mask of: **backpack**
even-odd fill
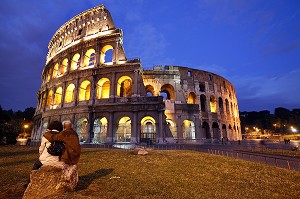
[[[49,147],[48,149],[46,146],[47,150],[47,151],[50,155],[55,156],[61,156],[64,150],[65,150],[65,146],[63,142],[64,141],[53,141]]]

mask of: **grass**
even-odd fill
[[[75,192],[66,193],[62,198],[297,198],[300,194],[300,172],[270,166],[257,163],[208,154],[192,151],[162,151],[154,150],[145,156],[141,156],[133,155],[131,150],[95,149],[83,148],[81,158],[79,164],[79,182]],[[37,148],[21,146],[0,146],[0,198],[21,198],[25,190],[23,186],[27,179],[34,161],[37,157]]]

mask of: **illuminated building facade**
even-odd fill
[[[154,66],[152,70],[144,70],[139,59],[128,60],[123,49],[123,43],[122,30],[115,27],[109,12],[102,4],[77,15],[61,26],[56,32],[49,43],[46,64],[42,73],[42,84],[37,94],[38,102],[34,119],[34,127],[31,139],[33,143],[39,143],[42,135],[51,121],[58,120],[63,122],[71,121],[82,143],[128,143],[137,144],[145,142],[150,143],[200,143],[217,141],[223,139],[236,140],[241,139],[240,125],[236,95],[233,85],[224,78],[212,73],[185,67],[175,66]]]

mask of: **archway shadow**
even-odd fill
[[[100,178],[109,174],[114,170],[112,169],[101,169],[91,173],[90,173],[84,176],[79,176],[79,180],[77,185],[75,191],[78,191],[83,190],[88,188],[88,187],[95,179]]]

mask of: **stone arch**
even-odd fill
[[[110,45],[105,45],[102,49],[100,55],[100,64],[104,64],[108,62],[112,62],[113,60],[113,50],[114,50],[112,46]],[[112,50],[112,57],[110,61],[106,56],[107,51],[110,51],[108,50]]]
[[[221,135],[219,125],[217,122],[213,122],[212,125],[213,135],[213,139],[220,139]]]
[[[195,138],[195,125],[193,121],[189,120],[184,120],[182,124],[182,133],[183,139],[188,140],[194,140]]]
[[[55,92],[54,97],[54,104],[53,108],[55,109],[60,103],[61,105],[62,97],[62,87],[58,87]]]
[[[79,101],[85,101],[90,99],[90,95],[91,87],[90,81],[86,80],[85,80],[80,84],[79,93]]]
[[[201,110],[203,112],[207,111],[206,110],[206,96],[203,94],[200,95]]]
[[[219,109],[222,114],[224,112],[223,101],[223,100],[220,96],[218,101],[219,107]]]
[[[151,85],[146,85],[145,87],[147,95],[148,96],[154,96],[154,87]]]
[[[215,113],[217,108],[216,101],[216,99],[214,95],[211,95],[210,98],[210,108],[211,112]]]
[[[225,105],[227,114],[228,113],[230,113],[229,104],[229,103],[228,99],[225,99]]]
[[[98,99],[109,98],[110,92],[110,80],[107,78],[102,78],[97,82],[96,87],[96,98]]]
[[[155,142],[156,138],[156,122],[154,118],[150,116],[146,116],[141,119],[141,128],[140,141],[143,142],[149,143]]]
[[[115,135],[115,142],[121,142],[130,143],[131,139],[131,119],[127,116],[123,116],[118,122],[118,124]]]
[[[172,134],[174,139],[178,138],[177,137],[177,131],[176,124],[170,119],[166,119],[166,122],[169,127],[170,130]]]
[[[80,65],[80,54],[78,53],[76,53],[73,57],[71,61],[71,64],[70,71],[73,71],[78,69]]]
[[[84,67],[94,67],[96,59],[95,56],[95,50],[91,48],[92,49],[87,50],[84,56]]]
[[[59,73],[59,75],[64,75],[67,71],[68,64],[68,60],[66,57],[62,62],[60,66]]]
[[[223,139],[226,140],[228,136],[227,135],[227,129],[225,123],[224,125],[223,123],[222,128]]]
[[[202,129],[205,135],[206,140],[207,139],[211,139],[210,128],[208,123],[204,121],[202,124]]]
[[[80,118],[77,122],[77,127],[76,129],[80,142],[86,142],[87,136],[88,119],[84,117]]]
[[[175,94],[174,87],[170,84],[166,84],[161,87],[161,91],[160,92],[162,97],[163,95],[164,99],[165,101],[165,99],[170,100],[175,100]],[[165,97],[163,93],[165,93],[166,96]]]
[[[66,90],[65,97],[65,103],[70,103],[74,101],[74,95],[75,85],[71,83],[71,84],[68,85]]]
[[[194,92],[190,92],[188,96],[187,103],[190,104],[196,104],[196,94]]]
[[[46,105],[46,107],[51,109],[52,108],[53,100],[53,90],[50,90],[48,93]]]
[[[132,95],[132,79],[128,76],[123,76],[119,78],[117,84],[117,96],[122,97],[127,97]]]
[[[92,140],[93,143],[104,143],[106,142],[107,130],[108,125],[108,121],[105,116],[100,119],[100,118],[95,119],[93,127],[94,136]]]
[[[52,72],[50,68],[47,73],[47,76],[46,81],[49,81],[51,78]]]
[[[58,75],[58,71],[59,67],[58,63],[56,63],[53,68],[53,71],[52,78],[56,78]]]

